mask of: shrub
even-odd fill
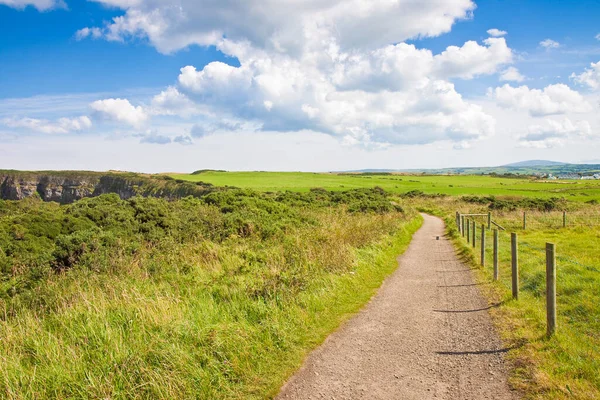
[[[70,235],[62,235],[57,238],[56,242],[56,246],[52,254],[53,258],[52,265],[53,270],[60,271],[71,268],[81,261],[85,257],[97,252],[102,245],[102,235],[100,229],[93,229],[76,232]]]

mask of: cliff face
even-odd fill
[[[32,177],[13,175],[11,176],[0,176],[0,198],[10,200],[20,200],[37,194],[45,201],[55,201],[61,203],[69,203],[82,198],[91,196],[95,187],[95,183],[88,180],[80,180],[58,177],[48,176]]]
[[[38,195],[43,201],[53,201],[63,204],[67,204],[86,197],[91,197],[109,193],[116,193],[123,199],[127,199],[137,195],[168,198],[173,199],[189,196],[200,197],[217,189],[209,185],[197,185],[190,183],[179,183],[161,178],[155,178],[139,175],[122,176],[118,174],[82,173],[78,175],[58,173],[54,174],[38,173],[4,172],[0,171],[0,199],[7,200],[19,200]]]

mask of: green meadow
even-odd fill
[[[36,196],[19,201],[0,201],[0,398],[241,398],[270,398],[318,344],[369,300],[382,282],[396,267],[396,256],[405,250],[421,222],[418,210],[443,216],[459,252],[475,270],[484,293],[489,297],[493,319],[506,344],[512,368],[511,383],[530,399],[591,399],[600,398],[600,262],[600,184],[595,181],[544,181],[525,177],[364,174],[334,174],[206,171],[201,173],[157,177],[175,188],[202,187],[206,193],[173,200],[137,196],[123,201],[115,193],[83,199],[70,204],[46,203]],[[479,266],[480,243],[475,249],[457,234],[454,212],[492,214],[494,221],[507,229],[500,234],[500,281],[491,280],[491,232],[487,231],[486,266]],[[558,330],[552,338],[545,335],[544,243],[555,242],[558,256]],[[511,300],[509,232],[520,234],[521,292],[519,301]],[[562,228],[562,212],[567,211],[567,227]],[[527,212],[527,230],[522,225],[522,213]],[[478,217],[478,228],[487,220]]]
[[[378,186],[392,193],[403,193],[414,190],[420,190],[427,194],[470,195],[518,196],[548,198],[553,197],[566,197],[571,200],[582,202],[593,200],[600,200],[600,181],[583,181],[579,180],[547,181],[533,179],[525,177],[504,177],[484,175],[455,175],[451,176],[437,175],[364,174],[305,173],[301,172],[229,172],[208,171],[195,174],[175,174],[169,175],[176,179],[194,182],[206,182],[218,186],[232,186],[263,191],[280,191],[285,190],[305,192],[316,187],[337,191]]]

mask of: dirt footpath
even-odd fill
[[[472,271],[457,259],[453,245],[443,237],[444,225],[441,219],[424,215],[424,225],[415,235],[405,254],[398,259],[400,265],[396,272],[387,279],[377,294],[365,308],[326,340],[324,344],[310,354],[301,370],[281,389],[278,399],[445,399],[517,399],[517,394],[509,389],[503,355],[505,351],[492,325],[487,311],[490,307],[483,298],[472,276]]]

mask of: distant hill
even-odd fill
[[[516,168],[531,167],[541,167],[556,166],[567,165],[567,163],[553,161],[543,160],[529,160],[503,165],[502,167]]]
[[[397,172],[401,170],[389,169],[360,169],[362,170],[358,170],[340,171],[343,173],[388,173]]]
[[[515,176],[541,176],[551,174],[556,176],[577,174],[582,175],[591,175],[596,173],[600,173],[600,164],[574,164],[544,160],[529,160],[496,167],[461,167],[430,169],[401,169],[397,170],[385,169],[367,169],[351,171],[338,171],[338,173],[378,174],[401,173],[410,174],[451,175],[490,175]]]

